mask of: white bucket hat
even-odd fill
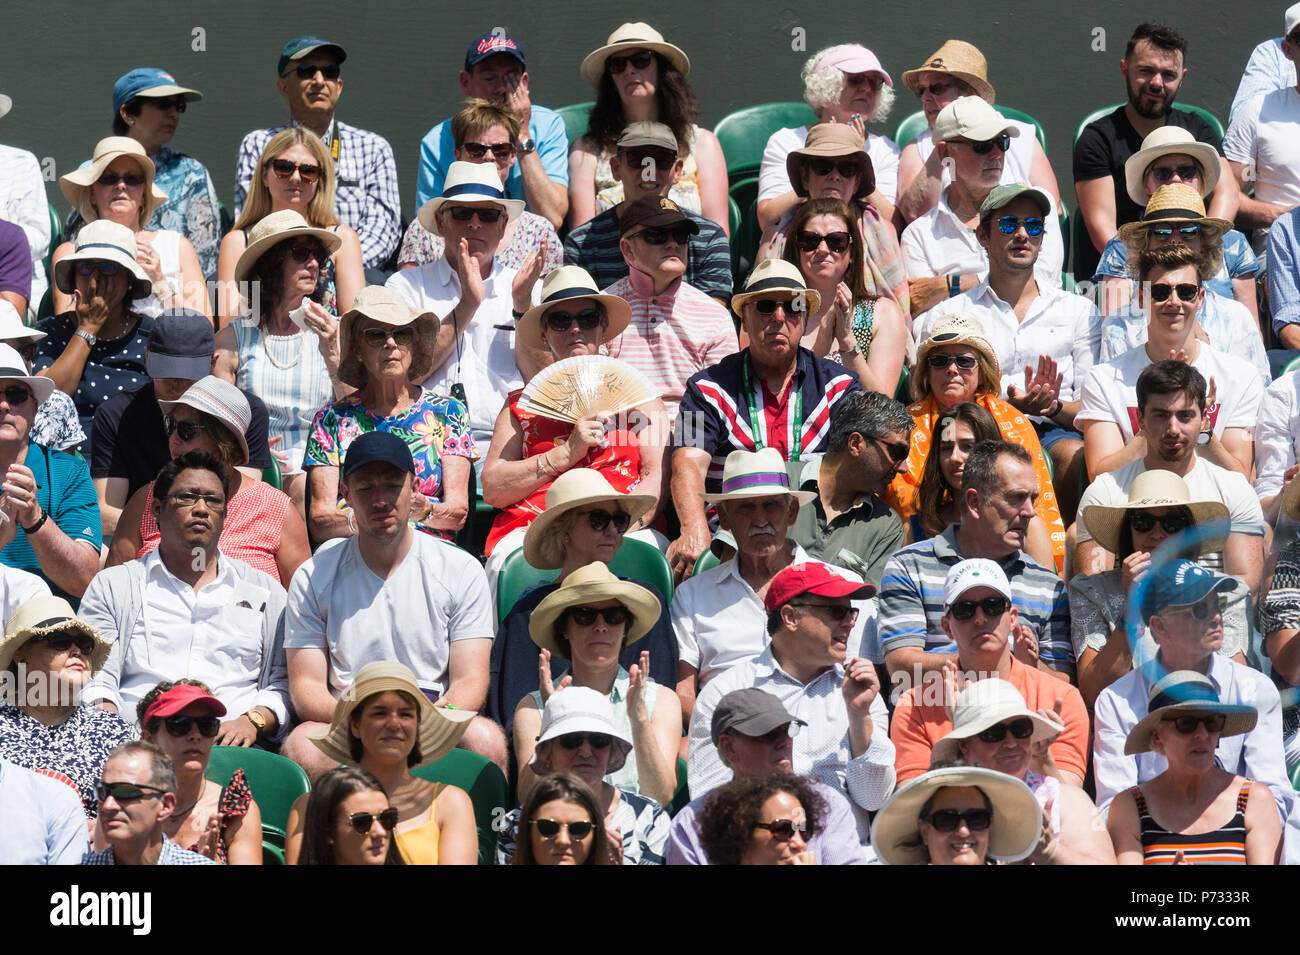
[[[87,260],[111,262],[125,268],[132,275],[131,296],[134,300],[152,295],[153,284],[136,260],[137,247],[134,235],[130,229],[106,219],[96,219],[85,224],[78,233],[74,252],[54,263],[53,274],[56,287],[66,294],[71,294],[76,286],[74,271],[76,262]]]
[[[537,745],[529,765],[536,768],[540,765],[543,746],[564,735],[583,732],[609,735],[613,738],[607,771],[612,774],[622,768],[633,746],[633,742],[614,725],[613,708],[609,698],[589,687],[570,686],[552,693],[543,710]]]
[[[23,360],[15,348],[7,344],[0,343],[0,379],[11,379],[20,381],[27,385],[32,391],[38,406],[46,401],[54,390],[54,383],[52,379],[42,376],[33,376],[28,373]]]
[[[931,762],[947,762],[960,758],[960,742],[971,738],[998,724],[1011,719],[1029,718],[1035,726],[1029,741],[1033,742],[1057,736],[1061,729],[1028,708],[1021,693],[1010,683],[994,676],[976,681],[962,691],[956,698],[953,715],[954,728],[934,744],[931,754]]]
[[[1126,189],[1129,196],[1139,207],[1146,207],[1149,197],[1143,186],[1146,170],[1156,160],[1167,155],[1184,154],[1193,158],[1201,168],[1201,195],[1206,198],[1213,192],[1220,175],[1219,156],[1213,146],[1197,141],[1190,131],[1173,125],[1167,125],[1154,130],[1143,139],[1140,149],[1126,160],[1124,166]]]
[[[441,236],[436,219],[436,213],[448,200],[460,203],[478,203],[493,202],[506,211],[508,223],[516,220],[524,210],[525,201],[509,198],[502,185],[494,163],[476,163],[457,161],[450,164],[444,183],[442,195],[428,200],[418,211],[417,217],[421,225],[428,231]]]
[[[14,343],[18,346],[27,345],[47,337],[46,333],[37,329],[26,326],[18,311],[8,300],[0,299],[0,341]]]

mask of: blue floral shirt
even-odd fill
[[[205,166],[196,159],[164,147],[151,158],[155,165],[155,182],[168,196],[168,200],[156,210],[147,228],[151,230],[173,230],[185,236],[195,248],[204,275],[211,281],[216,275],[219,246],[221,238],[220,203],[211,177]]]

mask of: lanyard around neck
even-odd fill
[[[751,430],[755,444],[755,450],[760,450],[765,446],[760,427],[760,415],[757,405],[762,405],[763,399],[751,382],[750,363],[748,355],[742,366],[744,397],[751,424]],[[803,427],[802,390],[792,376],[790,387],[794,389],[792,414],[793,420],[793,435],[789,448],[790,460],[799,461]],[[761,381],[756,383],[761,389]]]

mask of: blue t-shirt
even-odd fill
[[[37,487],[37,498],[42,509],[49,513],[49,520],[56,524],[70,539],[90,542],[98,555],[102,542],[102,526],[97,496],[85,461],[65,452],[54,451],[37,444],[29,444],[25,464],[33,473]],[[68,599],[76,608],[78,599],[58,588],[41,569],[25,533],[20,525],[13,541],[0,552],[0,563],[39,575],[48,583],[54,595]]]
[[[564,122],[558,113],[541,106],[532,105],[529,126],[529,136],[534,140],[540,160],[548,179],[568,187],[568,140]],[[430,130],[421,141],[417,186],[416,211],[431,198],[441,195],[447,170],[455,158],[450,117]],[[517,199],[525,199],[520,164],[517,159],[508,176],[505,185],[508,196]]]

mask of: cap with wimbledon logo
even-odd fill
[[[962,560],[949,570],[944,585],[944,608],[945,612],[969,590],[982,587],[992,589],[1003,595],[1009,600],[1013,600],[1009,582],[1002,568],[992,560],[981,558]]]

